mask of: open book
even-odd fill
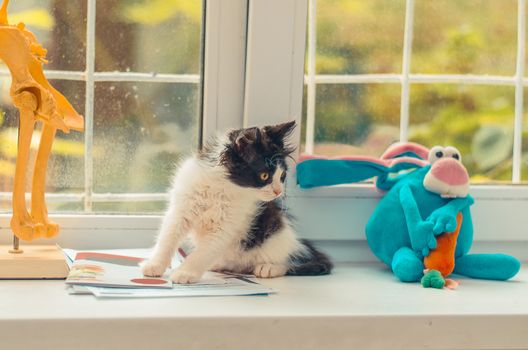
[[[149,254],[148,250],[141,249],[78,251],[64,248],[64,252],[70,263],[70,272],[65,282],[70,288],[70,294],[92,294],[98,297],[166,297],[189,296],[217,296],[240,295],[266,295],[275,291],[258,283],[254,276],[228,273],[206,272],[199,283],[190,285],[181,285],[173,284],[169,277],[169,270],[160,278],[143,277],[138,264]],[[172,261],[172,266],[177,267],[184,258],[185,254],[182,250],[179,255]]]
[[[143,259],[137,257],[99,252],[94,251],[92,252],[77,252],[69,273],[66,279],[66,284],[71,285],[96,286],[127,288],[172,288],[172,282],[166,278],[154,278],[142,276],[140,271],[138,265]]]

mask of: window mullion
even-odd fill
[[[144,82],[167,83],[191,83],[196,84],[200,83],[200,75],[196,74],[165,74],[153,73],[131,72],[94,72],[94,82]]]
[[[306,81],[307,85],[307,110],[306,129],[305,150],[307,154],[314,154],[314,140],[316,97],[316,27],[316,14],[317,0],[309,0],[308,15],[308,38],[307,77]]]
[[[96,15],[96,0],[87,0],[87,36],[86,59],[86,66],[85,75],[86,79],[85,92],[85,142],[84,141],[85,149],[84,161],[85,171],[85,185],[84,208],[86,212],[92,212],[93,174],[93,136],[94,114],[94,98],[95,82],[94,78],[95,62],[95,37]]]
[[[512,183],[519,183],[521,180],[522,150],[523,107],[524,87],[523,85],[525,66],[525,40],[526,22],[525,18],[526,14],[526,5],[525,0],[518,0],[518,20],[517,27],[518,31],[517,40],[517,50],[515,84],[515,112],[514,131],[513,154]]]
[[[217,131],[229,128],[242,128],[244,101],[244,85],[246,57],[247,0],[219,1],[211,0],[206,2],[205,13],[205,29],[203,87],[203,121],[202,138],[206,139],[214,135]]]
[[[401,93],[400,120],[400,141],[405,143],[408,139],[409,113],[410,80],[409,78],[410,74],[410,70],[412,50],[413,27],[414,5],[414,0],[407,0],[406,5],[405,26],[404,33],[403,56],[402,62]]]
[[[244,125],[248,126],[272,124],[293,120],[301,122],[304,81],[304,66],[306,50],[306,30],[308,6],[308,0],[274,0],[262,1],[252,0],[249,4],[247,56],[246,61],[246,75],[244,109]],[[296,145],[300,145],[300,128],[297,128],[292,138]]]

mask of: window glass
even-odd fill
[[[197,148],[200,132],[200,109],[201,99],[200,74],[203,1],[188,0],[154,1],[115,0],[111,1],[96,1],[95,34],[95,85],[93,105],[93,131],[64,133],[57,133],[49,163],[47,187],[49,212],[78,212],[84,209],[85,177],[85,157],[93,160],[93,210],[99,212],[160,212],[164,205],[163,194],[167,191],[171,171],[176,161]],[[49,64],[44,69],[64,71],[66,80],[49,80],[53,85],[66,96],[80,114],[85,115],[86,83],[84,74],[86,67],[86,54],[87,0],[17,0],[9,3],[9,23],[24,22],[48,51]],[[18,112],[13,106],[9,95],[10,79],[5,66],[0,61],[0,191],[3,195],[0,200],[0,211],[11,211],[11,202],[7,199],[12,189],[16,157]],[[137,73],[163,73],[159,79],[153,74],[152,81],[134,81]],[[89,137],[93,142],[92,154],[85,154],[85,142]],[[144,193],[159,193],[152,201],[145,200]],[[112,77],[96,75],[102,71],[115,73]],[[179,82],[181,74],[186,74],[185,82]],[[33,158],[37,148],[36,142],[32,148]]]
[[[435,145],[452,145],[458,148],[462,154],[462,159],[471,177],[473,182],[510,182],[512,177],[513,128],[514,120],[514,87],[502,86],[489,86],[438,84],[416,84],[411,86],[409,139],[431,147]]]
[[[307,49],[306,68],[315,60],[316,76],[306,76],[303,111],[302,150],[312,150],[316,154],[330,156],[357,154],[379,156],[387,146],[400,139],[400,131],[407,132],[407,140],[419,142],[427,146],[439,145],[452,145],[460,149],[473,183],[512,183],[514,118],[515,114],[515,83],[517,44],[517,0],[498,1],[490,0],[459,1],[455,0],[414,1],[412,31],[413,40],[410,60],[409,99],[407,104],[401,84],[405,84],[402,68],[404,34],[407,1],[310,0],[310,4],[316,4],[316,18],[309,16],[308,27],[316,26],[315,40],[308,34],[308,47],[315,47],[315,58],[310,57]],[[502,76],[510,85],[497,84],[494,80],[477,85],[474,81],[459,83],[435,83],[433,79],[446,74],[473,75],[485,80],[491,75]],[[409,122],[401,131],[401,109],[407,107]],[[432,74],[430,81],[421,81],[419,74]],[[528,158],[523,157],[522,169],[528,170]],[[313,140],[307,140],[307,131],[313,127]],[[308,90],[313,88],[315,99],[309,98]],[[521,171],[522,179],[527,178],[526,171]],[[528,149],[526,136],[523,148]]]
[[[349,74],[372,73],[401,73],[401,59],[403,44],[403,37],[405,10],[405,0],[373,0],[369,1],[355,0],[317,0],[317,49],[316,72],[322,74]]]

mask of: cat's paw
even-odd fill
[[[171,275],[171,279],[174,283],[181,284],[191,284],[196,283],[201,279],[202,275],[202,273],[196,271],[184,269],[176,269]]]
[[[270,278],[283,276],[287,273],[287,269],[286,267],[282,265],[268,264],[258,264],[253,271],[253,273],[256,277],[263,278]]]
[[[144,276],[153,277],[158,277],[162,276],[168,266],[156,260],[150,259],[146,260],[145,260],[140,263],[141,272],[142,272]]]

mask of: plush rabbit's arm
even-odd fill
[[[434,225],[433,231],[436,236],[445,232],[454,232],[457,226],[457,220],[456,218],[458,213],[470,206],[474,203],[474,199],[469,195],[463,198],[457,198],[450,201],[448,203],[432,212],[426,220],[430,222]]]
[[[419,209],[413,194],[412,189],[409,185],[405,185],[400,190],[399,195],[400,203],[403,209],[408,231],[412,249],[423,256],[428,256],[431,249],[435,249],[437,245],[436,239],[433,232],[433,223],[422,219]]]

